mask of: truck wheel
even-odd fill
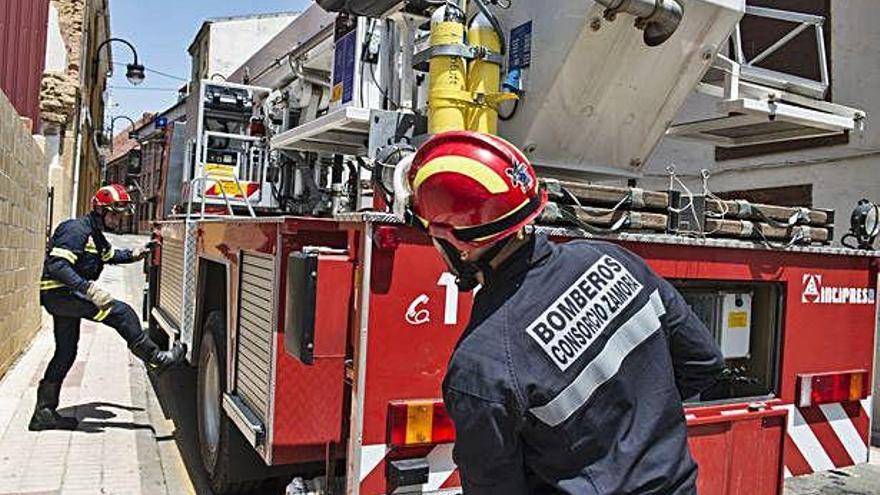
[[[220,311],[214,311],[209,314],[205,323],[200,347],[198,365],[197,398],[198,433],[202,462],[209,476],[213,492],[217,495],[237,493],[255,488],[259,481],[231,482],[231,465],[247,453],[244,442],[236,428],[222,410],[222,394],[225,389],[226,375],[226,350],[225,317]]]

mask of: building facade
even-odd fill
[[[191,80],[196,81],[217,77],[226,78],[264,45],[295,19],[298,13],[290,12],[235,17],[213,18],[204,21],[188,50],[192,59]]]
[[[7,0],[0,6],[0,85],[5,93],[0,98],[0,252],[0,376],[41,327],[38,289],[47,236],[59,221],[84,211],[90,194],[100,181],[100,156],[98,138],[103,127],[103,93],[106,86],[106,72],[112,67],[109,51],[97,56],[97,47],[109,37],[109,19],[108,0]],[[31,133],[42,134],[35,139]]]
[[[178,103],[169,108],[150,121],[145,123],[136,130],[141,149],[141,168],[138,180],[141,199],[137,208],[137,227],[138,231],[145,234],[151,231],[153,222],[164,219],[164,205],[169,196],[165,194],[167,185],[168,173],[171,167],[171,146],[174,129],[177,123],[186,122],[186,101],[182,98]]]
[[[85,212],[91,195],[101,182],[102,158],[99,141],[104,124],[104,94],[107,84],[107,73],[113,68],[109,44],[98,50],[110,36],[109,6],[107,0],[51,0],[48,11],[45,72],[42,79],[40,99],[40,131],[46,138],[46,153],[49,164],[49,184],[55,198],[51,225],[56,225],[62,220]]]
[[[135,131],[153,120],[154,114],[146,113],[140,118],[112,137],[112,143],[105,159],[103,182],[108,184],[113,183],[121,184],[128,189],[133,201],[137,205],[142,195],[138,182],[142,167],[142,150]],[[138,231],[136,217],[127,217],[120,229],[120,233],[134,233]]]
[[[0,378],[5,373],[41,326],[41,310],[39,304],[39,281],[45,249],[48,199],[47,192],[47,164],[43,149],[45,142],[42,136],[32,136],[40,128],[40,86],[46,55],[48,0],[7,0],[0,3],[0,100]]]
[[[0,378],[4,374],[40,328],[42,313],[39,304],[39,282],[46,245],[47,198],[46,194],[47,172],[42,146],[43,137],[32,137],[31,121],[22,118],[4,94],[0,91]]]

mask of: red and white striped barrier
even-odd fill
[[[774,406],[774,409],[788,409],[787,432],[784,459],[786,477],[802,475],[868,462],[871,413],[871,396],[858,402],[834,403],[804,408],[800,408],[789,405]]]
[[[429,478],[428,483],[422,485],[421,494],[433,494],[461,493],[461,483],[457,469],[452,459],[452,443],[436,445],[427,456],[429,468]],[[385,457],[390,449],[385,445],[365,445],[362,451],[360,481],[360,494],[384,493]]]

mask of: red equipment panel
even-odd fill
[[[788,409],[784,457],[786,476],[804,474],[867,462],[870,427],[870,399],[799,408],[794,406],[798,374],[831,373],[858,370],[873,370],[878,259],[871,257],[815,254],[763,249],[741,249],[680,246],[646,243],[623,243],[626,247],[641,255],[662,276],[676,279],[778,282],[785,285],[778,395],[784,404],[773,407]]]
[[[319,256],[316,279],[314,334],[314,364],[307,365],[284,351],[284,328],[278,334],[278,350],[276,379],[275,412],[273,443],[276,448],[303,445],[323,445],[331,442],[338,443],[342,440],[344,374],[344,366],[351,294],[353,266],[351,261],[345,256]],[[282,293],[281,301],[295,296]],[[279,289],[287,287],[283,280],[279,285]],[[287,271],[282,269],[283,277],[287,277]],[[283,303],[280,309],[282,313],[286,310]],[[279,321],[284,321],[283,314]]]
[[[780,492],[783,479],[782,461],[786,411],[764,407],[759,410],[750,410],[737,406],[698,408],[689,410],[688,431],[690,450],[699,467],[698,493],[729,495],[747,494],[752,495],[774,495]]]
[[[289,254],[309,246],[319,246],[339,250],[346,247],[348,235],[337,230],[335,222],[320,220],[287,219],[281,224],[278,254],[282,259],[278,288],[281,292],[276,340],[277,350],[274,395],[274,411],[271,464],[279,464],[326,460],[328,444],[343,442],[343,423],[347,419],[345,373],[346,345],[351,321],[354,263],[352,256],[345,254],[322,254],[318,256],[316,275],[314,333],[314,362],[309,366],[285,351],[284,342],[286,301],[291,295],[286,294]]]

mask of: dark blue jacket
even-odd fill
[[[692,397],[714,383],[724,364],[717,344],[677,291],[634,254],[612,243],[579,241],[556,245],[540,235],[505,262],[477,295],[471,319],[451,358],[443,387],[445,403],[457,428],[454,458],[460,470],[465,494],[567,493],[580,495],[641,494],[695,494],[696,466],[688,451],[682,399]]]
[[[116,250],[112,247],[103,234],[102,220],[93,212],[81,217],[67,220],[59,224],[52,236],[44,263],[41,284],[42,290],[50,290],[62,287],[67,287],[78,292],[85,292],[89,282],[98,279],[105,264],[120,264],[133,262],[131,250],[125,249]]]

